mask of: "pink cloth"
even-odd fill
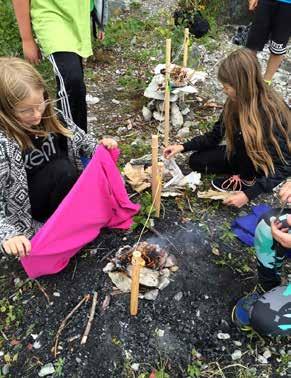
[[[132,218],[139,210],[140,206],[131,202],[128,197],[123,181],[116,165],[119,154],[119,150],[108,150],[103,146],[99,146],[90,162],[74,186],[53,214],[31,240],[32,248],[30,255],[20,259],[23,267],[30,278],[57,273],[66,267],[71,257],[75,255],[84,245],[93,240],[99,235],[101,229],[105,227],[127,229],[132,225]]]

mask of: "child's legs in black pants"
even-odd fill
[[[31,204],[32,217],[37,220],[42,222],[49,218],[57,208],[61,202],[71,189],[77,180],[79,176],[77,169],[73,166],[69,160],[64,158],[65,159],[57,159],[50,162],[30,179],[28,183],[29,191],[29,196]]]
[[[87,133],[87,113],[86,94],[86,90],[83,71],[82,58],[75,53],[69,52],[57,52],[52,54],[49,58],[53,66],[54,72],[56,76],[57,88],[58,108],[64,112],[65,116],[72,118],[75,124],[76,124]]]
[[[277,216],[281,209],[273,209],[262,216],[262,218],[256,227],[255,238],[255,244],[258,272],[258,281],[259,285],[258,290],[262,289],[266,291],[254,304],[250,314],[250,321],[253,328],[260,333],[264,334],[281,335],[291,335],[291,322],[290,318],[291,308],[291,283],[281,287],[281,273],[283,261],[287,257],[288,250],[275,241],[272,236],[270,224],[270,219]],[[280,217],[281,222],[286,221],[286,216],[291,211],[286,209]]]
[[[255,171],[252,163],[248,157],[243,147],[234,155],[228,160],[226,152],[226,145],[220,145],[213,148],[202,151],[195,152],[190,156],[189,163],[190,167],[193,171],[197,171],[202,173],[211,174],[219,174],[240,175],[242,179],[248,180],[248,179],[252,180],[255,176]]]

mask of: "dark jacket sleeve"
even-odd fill
[[[203,135],[194,137],[193,139],[183,144],[184,150],[183,152],[192,151],[200,151],[211,148],[216,146],[221,142],[224,137],[225,133],[225,129],[223,125],[222,119],[222,115],[221,115],[218,121],[214,124],[213,129],[209,132],[208,132]]]

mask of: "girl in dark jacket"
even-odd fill
[[[197,136],[190,141],[180,145],[171,145],[164,149],[164,157],[169,158],[180,152],[195,151],[190,157],[189,163],[192,170],[213,174],[226,174],[227,176],[213,180],[212,184],[217,190],[235,192],[225,200],[223,204],[241,207],[262,192],[268,192],[291,174],[290,142],[289,137],[291,126],[291,117],[290,112],[283,100],[264,82],[258,60],[249,49],[240,49],[230,54],[221,64],[218,73],[218,79],[222,83],[224,91],[228,97],[225,104],[223,112],[211,131],[201,136]],[[227,145],[220,145],[224,138]]]

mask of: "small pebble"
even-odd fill
[[[131,366],[132,370],[137,371],[139,370],[139,363],[133,363]]]
[[[242,354],[241,350],[235,350],[231,355],[232,360],[237,360],[241,358]]]
[[[54,291],[53,296],[58,297],[60,297],[60,293],[59,292],[55,292]]]

